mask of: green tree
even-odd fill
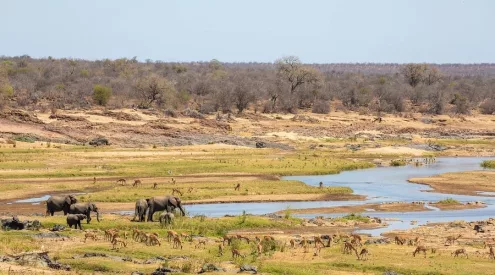
[[[94,85],[93,90],[93,98],[97,105],[105,106],[108,102],[112,94],[112,89],[109,87],[108,87],[101,85]]]

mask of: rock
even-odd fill
[[[59,225],[57,224],[53,226],[54,227],[49,230],[53,232],[61,231],[65,230],[65,226]]]
[[[1,220],[1,226],[3,230],[20,230],[25,229],[27,222],[22,222],[16,217],[18,216],[14,216],[10,219],[5,219]]]
[[[60,270],[70,271],[71,267],[68,265],[62,264],[51,260],[48,256],[46,251],[41,252],[37,252],[33,251],[34,252],[25,252],[15,255],[11,255],[2,257],[0,261],[9,262],[15,262],[21,265],[27,265],[39,267],[48,267],[53,269]]]
[[[97,146],[108,145],[110,144],[108,140],[109,139],[107,139],[103,137],[100,137],[96,138],[90,141],[89,144],[93,146]]]
[[[387,238],[382,238],[380,239],[370,239],[365,241],[365,245],[376,244],[389,244],[390,242],[391,241]]]
[[[65,238],[64,236],[56,232],[43,232],[33,235],[34,238],[39,238],[43,239],[48,238]]]
[[[173,272],[177,272],[177,270],[169,269],[170,268],[160,267],[162,268],[158,268],[152,273],[150,274],[153,275],[165,275],[169,274]]]
[[[263,142],[256,142],[256,148],[266,148],[266,144]]]
[[[257,268],[256,266],[246,265],[248,264],[244,264],[240,267],[240,271],[238,272],[250,272],[252,274],[257,274]]]
[[[209,263],[205,264],[204,264],[201,269],[198,273],[201,274],[206,272],[210,272],[221,271],[226,272],[226,270],[213,264]]]
[[[387,271],[382,274],[384,275],[403,275],[403,274],[395,272],[396,271]]]
[[[137,271],[135,271],[130,274],[132,275],[145,275],[145,273]]]

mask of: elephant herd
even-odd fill
[[[180,198],[173,196],[168,195],[166,196],[156,196],[151,198],[145,199],[140,199],[136,201],[135,210],[135,215],[133,219],[135,221],[144,222],[146,217],[148,222],[153,222],[153,216],[155,212],[164,211],[160,218],[160,222],[165,221],[165,222],[170,221],[174,218],[172,213],[177,207],[183,216],[186,214],[182,206]]]
[[[95,204],[90,202],[86,203],[78,203],[76,198],[72,195],[67,195],[65,196],[51,196],[46,202],[46,216],[50,215],[53,216],[55,212],[63,211],[64,215],[67,215],[67,223],[71,226],[73,225],[80,228],[80,224],[81,220],[86,219],[88,224],[91,222],[91,212],[95,212],[98,223],[100,220],[100,212],[98,208]],[[146,199],[140,199],[136,201],[135,210],[135,215],[132,221],[144,222],[146,218],[148,222],[153,222],[153,216],[155,212],[164,211],[160,217],[160,222],[169,224],[172,220],[174,216],[172,213],[177,207],[183,216],[186,214],[182,206],[180,198],[168,195],[169,196],[157,196]]]

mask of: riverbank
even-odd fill
[[[480,196],[486,196],[488,197],[495,196],[495,193],[482,193],[485,192],[495,192],[495,171],[485,170],[480,171],[472,171],[464,172],[446,173],[429,177],[419,178],[413,178],[409,179],[409,182],[413,183],[429,185],[433,189],[432,192],[463,195]]]
[[[427,207],[422,203],[382,203],[380,204],[367,204],[347,206],[329,207],[310,208],[302,209],[290,209],[291,213],[296,214],[326,214],[349,213],[376,212],[409,212],[432,211],[434,210]],[[459,210],[481,208],[485,206],[480,204],[444,203],[434,203],[429,204],[441,210]],[[282,214],[286,211],[278,211],[277,214]]]

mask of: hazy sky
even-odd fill
[[[137,56],[139,60],[196,61],[216,59],[227,62],[242,61],[271,62],[282,55],[297,55],[306,63],[360,62],[398,62],[472,63],[495,62],[495,1],[487,0],[304,0],[297,1],[287,0],[179,0],[175,1],[99,0],[84,1],[56,0],[0,0],[0,55],[10,56],[27,54],[33,57],[67,57],[91,59],[130,57]]]

